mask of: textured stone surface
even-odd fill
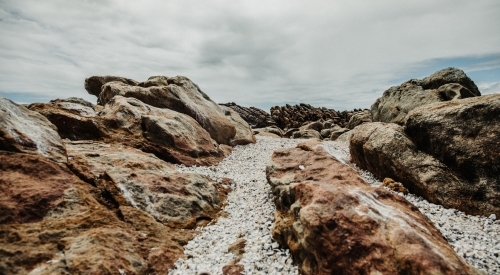
[[[138,274],[165,273],[183,252],[182,246],[193,236],[193,232],[188,230],[181,231],[162,225],[144,212],[132,207],[114,204],[106,193],[82,181],[63,165],[58,164],[38,155],[0,151],[0,194],[2,198],[0,205],[2,216],[0,223],[0,274],[81,274]]]
[[[349,121],[346,126],[346,128],[351,129],[366,122],[372,122],[370,110],[363,110],[365,111],[355,113],[352,115]]]
[[[232,146],[241,145],[245,145],[251,143],[255,143],[256,139],[254,135],[252,130],[249,125],[245,120],[241,118],[239,114],[231,108],[224,106],[220,106],[226,115],[232,122],[236,129],[236,133],[234,137],[230,139],[230,145]]]
[[[61,139],[57,132],[57,128],[41,114],[32,111],[23,106],[18,105],[11,101],[0,96],[0,150],[19,152],[34,154],[39,154],[58,162],[66,162],[67,158],[65,149]]]
[[[149,105],[159,108],[164,108],[176,111],[187,115],[195,119],[210,135],[215,140],[220,144],[229,144],[230,139],[235,136],[236,130],[231,121],[225,115],[221,108],[214,102],[194,83],[186,77],[180,76],[166,78],[169,85],[164,86],[164,81],[151,82],[149,87],[132,86],[121,82],[114,82],[106,83],[102,88],[102,92],[99,96],[99,103],[106,104],[116,95],[135,98]]]
[[[307,139],[312,138],[321,139],[321,135],[318,131],[314,130],[298,130],[300,131],[296,131],[292,134],[292,138],[297,139],[295,138],[303,139]]]
[[[116,81],[114,82],[119,82],[134,86],[138,84],[138,82],[134,80],[126,78],[115,76],[91,76],[93,77],[86,78],[84,84],[85,89],[86,89],[89,94],[97,96],[99,99],[99,96],[102,90],[102,86],[106,83]],[[98,101],[98,104],[104,105],[104,103]]]
[[[346,125],[353,113],[352,111],[348,111],[338,112],[332,109],[323,108],[317,108],[310,105],[301,103],[301,104],[293,106],[289,105],[281,106],[275,106],[271,108],[271,117],[281,129],[287,130],[291,128],[298,128],[312,122],[332,120],[337,124],[343,127]]]
[[[279,128],[276,126],[267,126],[269,127],[261,128],[257,128],[253,129],[253,133],[255,134],[270,133],[278,136],[281,137],[283,136],[283,131]]]
[[[488,216],[492,213],[500,215],[500,156],[498,148],[500,148],[500,94],[494,94],[476,97],[424,106],[416,109],[409,113],[405,125],[405,132],[420,150],[434,156],[457,174],[468,182],[468,187],[456,195],[455,199],[462,201],[473,200],[476,205],[475,209],[470,209],[468,213],[476,213]]]
[[[229,107],[238,113],[241,117],[243,119],[253,128],[264,128],[269,126],[276,125],[276,122],[271,118],[270,114],[263,110],[259,109],[255,107],[245,107],[238,105],[233,102],[229,102],[231,103],[219,104],[224,106]]]
[[[227,191],[208,178],[197,174],[179,174],[174,167],[151,154],[147,154],[135,149],[120,145],[114,145],[82,141],[84,142],[66,142],[69,158],[69,167],[78,175],[87,182],[97,187],[101,193],[108,194],[113,203],[122,206],[132,206],[141,210],[153,217],[158,221],[171,227],[184,228],[192,228],[202,225],[215,218],[223,204]]]
[[[399,86],[395,86],[390,88],[384,92],[382,97],[378,98],[375,103],[371,106],[371,117],[373,121],[388,122],[397,123],[402,125],[407,114],[412,110],[423,105],[439,102],[462,99],[468,97],[481,95],[474,82],[467,77],[463,71],[455,68],[448,68],[437,72],[422,80],[414,79],[407,81]]]
[[[418,209],[403,198],[380,188],[374,188],[363,182],[355,171],[333,158],[315,140],[300,144],[296,148],[276,150],[266,170],[268,182],[272,187],[277,209],[273,231],[273,237],[283,246],[289,248],[302,274],[477,274],[475,270],[458,257],[439,232],[426,217],[421,214]]]

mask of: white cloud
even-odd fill
[[[367,107],[401,76],[417,71],[427,60],[498,54],[500,47],[499,18],[500,3],[496,0],[467,1],[463,0],[425,1],[271,1],[140,1],[133,2],[121,0],[95,1],[73,1],[57,0],[35,1],[0,1],[0,92],[38,93],[55,97],[77,96],[89,98],[83,88],[84,78],[94,75],[112,74],[143,80],[152,75],[186,75],[194,81],[217,102],[234,101],[243,105],[266,106],[302,102],[339,109]]]

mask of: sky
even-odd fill
[[[97,99],[84,90],[84,79],[94,75],[115,75],[142,81],[153,75],[187,76],[217,103],[235,102],[243,106],[253,106],[269,111],[270,106],[303,103],[340,110],[369,107],[388,88],[412,78],[423,78],[438,70],[449,67],[461,68],[477,84],[482,94],[500,93],[500,0],[410,0],[400,1],[378,0],[238,1],[143,0],[139,1],[111,0],[32,0],[0,1],[0,95],[19,103],[44,102],[57,98],[80,97],[96,104]]]

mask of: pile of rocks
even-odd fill
[[[239,114],[241,118],[245,120],[252,128],[263,128],[276,125],[276,123],[267,112],[258,108],[254,107],[245,107],[238,105],[233,102],[229,102],[231,103],[219,104],[230,108]]]
[[[78,98],[59,99],[46,103],[35,103],[25,107],[0,97],[0,195],[3,199],[0,203],[0,249],[0,274],[74,274],[80,273],[105,274],[137,274],[166,273],[183,253],[183,247],[195,234],[194,228],[208,223],[218,217],[229,192],[228,186],[199,174],[178,173],[172,163],[187,165],[209,165],[218,163],[232,151],[231,145],[254,143],[255,138],[248,124],[234,112],[220,108],[190,80],[184,77],[153,77],[142,83],[118,77],[90,77],[84,82],[88,92],[97,96],[99,105],[95,105]]]

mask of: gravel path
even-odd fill
[[[303,140],[291,139],[279,139],[260,137],[256,144],[235,147],[233,153],[216,166],[208,167],[192,167],[178,166],[180,172],[194,172],[206,175],[217,181],[224,177],[234,179],[230,186],[233,190],[228,197],[228,203],[224,210],[228,216],[221,217],[214,224],[197,229],[202,232],[185,246],[185,254],[188,258],[178,260],[169,274],[222,274],[222,268],[235,259],[234,255],[228,252],[228,247],[240,238],[246,239],[245,253],[239,263],[245,267],[245,274],[298,274],[297,266],[293,266],[288,250],[279,249],[277,243],[271,240],[270,230],[272,226],[275,209],[272,199],[271,190],[265,178],[265,167],[275,149],[293,147]],[[453,209],[446,209],[409,194],[404,197],[418,207],[422,213],[428,216],[454,248],[457,253],[462,256],[471,264],[489,274],[500,274],[500,221],[484,217],[470,216]],[[382,186],[369,172],[363,171],[350,164],[348,148],[335,142],[324,142],[324,148],[331,154],[360,172],[363,179],[373,186]]]

